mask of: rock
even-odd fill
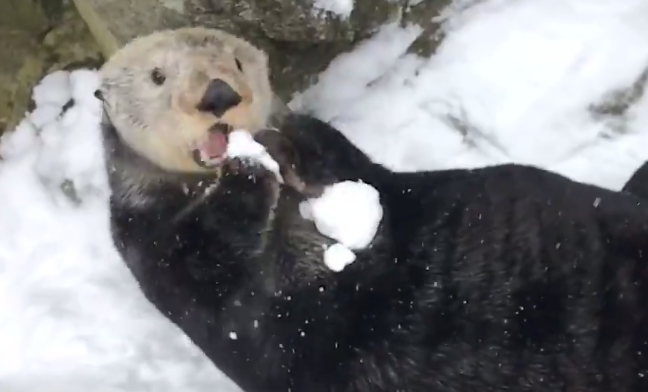
[[[0,0],[0,25],[5,33],[9,30],[36,31],[41,31],[48,27],[50,20],[46,15],[45,10],[41,7],[39,3],[32,0]],[[61,0],[51,0],[53,4]]]
[[[354,6],[351,12],[340,14],[323,10],[319,5],[329,0],[73,0],[99,43],[105,56],[109,56],[120,47],[135,37],[148,34],[156,30],[196,25],[222,29],[246,39],[269,53],[273,86],[282,101],[287,102],[295,92],[302,90],[315,81],[318,74],[328,66],[331,60],[343,52],[351,50],[358,42],[371,36],[382,24],[399,20],[405,23],[416,23],[424,27],[424,34],[412,47],[412,51],[424,55],[431,54],[439,41],[437,35],[438,23],[431,20],[453,0],[346,0]],[[480,0],[461,0],[461,4],[471,4]]]
[[[16,123],[26,110],[29,99],[31,84],[43,73],[45,58],[35,38],[24,31],[2,28],[0,32],[0,45],[3,49],[0,53],[0,133],[13,128]]]
[[[315,8],[315,0],[185,0],[185,9],[194,24],[222,29],[243,37],[269,53],[273,86],[280,99],[285,102],[289,101],[292,94],[303,89],[315,81],[318,74],[326,68],[332,59],[341,53],[349,50],[359,41],[370,36],[381,25],[400,16],[400,10],[406,0],[356,0],[354,9],[348,16],[340,15]]]
[[[423,27],[423,31],[410,47],[409,52],[418,54],[422,56],[429,56],[433,54],[443,37],[439,28],[439,24],[434,22],[434,18],[438,16],[452,2],[447,0],[419,0],[417,4],[415,0],[413,5],[404,8],[403,20],[403,24],[415,24]],[[473,3],[479,0],[472,0]]]
[[[327,11],[317,5],[323,0],[187,0],[188,9],[200,10],[218,18],[236,19],[237,23],[245,24],[252,28],[258,29],[268,38],[276,41],[291,42],[306,44],[310,43],[355,42],[359,39],[369,36],[377,27],[391,19],[397,17],[406,0],[356,0],[355,5],[350,15],[342,15]],[[353,5],[355,1],[349,0],[349,4]]]
[[[403,23],[416,23],[424,28],[424,33],[412,46],[411,51],[427,56],[433,52],[441,38],[436,35],[439,25],[433,20],[452,0],[355,0],[353,11],[348,15],[341,15],[319,9],[316,5],[319,0],[185,0],[185,9],[194,24],[222,29],[246,38],[270,54],[273,83],[275,90],[282,100],[288,101],[295,92],[302,90],[315,81],[318,74],[323,71],[336,56],[353,48],[358,42],[371,36],[382,24],[399,20]]]
[[[96,68],[100,67],[103,62],[103,57],[99,46],[93,36],[89,32],[87,26],[74,7],[71,2],[66,7],[60,19],[59,23],[44,35],[41,44],[43,48],[48,55],[50,60],[47,64],[47,73],[62,69],[70,69],[83,67]]]
[[[0,45],[3,49],[0,53],[0,133],[12,129],[24,116],[29,107],[32,87],[47,73],[60,69],[67,69],[82,66],[96,66],[102,63],[102,57],[94,39],[70,2],[66,0],[16,0],[21,6],[32,5],[31,18],[28,8],[8,7],[15,0],[0,0],[0,16],[13,20],[12,24],[0,24]],[[13,18],[8,17],[7,11],[20,12]],[[47,3],[47,18],[42,4]]]
[[[84,19],[99,45],[105,57],[109,57],[118,49],[126,43],[138,36],[149,34],[157,30],[177,28],[189,25],[189,21],[183,15],[184,6],[181,0],[74,0],[80,15]]]
[[[627,127],[628,115],[630,111],[641,99],[644,95],[648,81],[648,68],[646,68],[630,86],[609,92],[598,102],[590,106],[588,109],[591,115],[598,120],[606,123],[612,131],[617,134],[623,134],[627,132]],[[605,137],[611,137],[611,135],[602,135]]]

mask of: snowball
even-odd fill
[[[362,182],[345,181],[326,187],[320,198],[311,198],[299,204],[299,212],[304,219],[314,221],[316,228],[323,234],[339,242],[327,248],[324,254],[324,263],[332,270],[337,272],[341,271],[348,265],[355,261],[356,257],[352,250],[366,248],[374,238],[383,215],[383,211],[379,199],[379,194],[377,190],[369,185]]]
[[[340,272],[348,265],[355,261],[356,257],[353,251],[348,248],[340,243],[336,243],[327,248],[324,254],[324,263],[332,270],[336,272]]]
[[[321,197],[307,200],[300,205],[300,212],[305,219],[313,220],[318,230],[323,234],[337,241],[351,249],[361,249],[367,247],[374,237],[383,215],[383,211],[379,201],[379,194],[377,190],[369,185],[361,182],[345,181],[326,187]]]
[[[251,134],[244,130],[235,130],[229,134],[228,138],[227,155],[230,157],[246,158],[258,162],[275,174],[280,181],[283,181],[278,164],[267,152],[264,146],[254,140]]]

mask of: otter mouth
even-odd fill
[[[207,138],[197,145],[193,152],[193,158],[196,163],[202,167],[207,168],[212,168],[217,166],[225,160],[227,156],[228,135],[232,131],[232,127],[227,124],[218,123],[209,128]]]

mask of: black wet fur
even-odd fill
[[[362,179],[379,189],[385,216],[371,248],[357,252],[358,260],[339,273],[326,270],[321,261],[321,244],[331,243],[295,212],[302,196],[284,185],[278,198],[276,180],[260,167],[226,167],[217,189],[180,220],[173,220],[196,197],[181,191],[175,176],[147,190],[158,201],[146,207],[130,207],[114,197],[111,202],[113,239],[148,299],[166,316],[180,327],[224,373],[248,392],[648,392],[648,210],[637,196],[579,183],[553,173],[527,166],[503,165],[474,170],[450,170],[414,173],[393,173],[373,163],[334,128],[310,117],[290,116],[281,128],[296,153],[298,175],[308,183],[328,183],[348,179]],[[111,186],[118,187],[119,176],[111,172]]]
[[[625,192],[633,194],[642,198],[648,199],[648,162],[646,162],[633,173],[628,181],[622,189]]]

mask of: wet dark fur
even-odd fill
[[[195,188],[201,179],[159,175],[145,188],[157,201],[137,208],[114,196],[111,205],[113,238],[148,299],[191,338],[221,370],[248,392],[415,392],[528,391],[539,392],[648,392],[648,278],[645,258],[648,253],[648,211],[635,196],[574,182],[559,175],[529,167],[505,165],[483,169],[394,174],[371,162],[336,130],[312,118],[293,116],[281,126],[297,156],[297,174],[308,183],[325,183],[347,179],[363,179],[380,190],[385,216],[372,248],[359,252],[357,261],[340,273],[328,271],[321,262],[321,243],[329,242],[295,212],[301,194],[283,186],[278,201],[276,183],[261,168],[227,167],[215,192],[196,203],[179,188],[182,181]],[[118,188],[136,160],[106,126],[112,186]]]
[[[633,173],[628,181],[624,186],[622,190],[627,193],[633,194],[642,198],[648,199],[648,161],[641,166]]]

